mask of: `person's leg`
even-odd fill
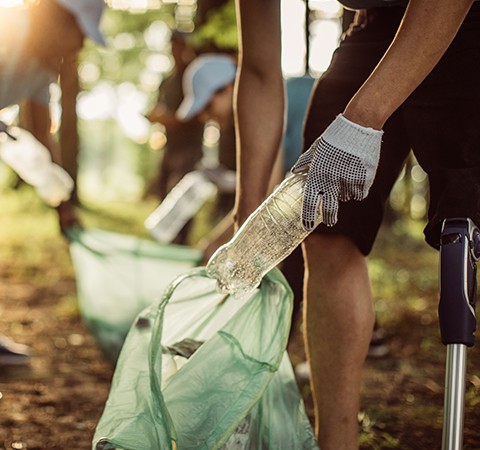
[[[312,390],[315,407],[316,433],[321,450],[358,449],[358,415],[362,370],[375,323],[366,259],[372,247],[382,220],[385,202],[410,150],[405,134],[401,114],[396,114],[385,124],[381,158],[375,181],[367,198],[361,202],[352,201],[340,204],[338,222],[334,227],[319,226],[304,242],[306,272],[304,318],[307,358],[310,364]],[[402,9],[380,8],[368,14],[368,27],[356,25],[336,51],[329,69],[317,84],[311,99],[304,130],[304,151],[316,139],[343,108],[373,69],[387,48],[401,18]]]
[[[297,323],[301,314],[303,298],[304,270],[304,263],[301,246],[299,246],[284,260],[281,266],[281,270],[292,290],[293,294],[292,326]]]
[[[6,366],[13,366],[29,364],[30,360],[30,349],[28,346],[14,342],[12,339],[5,337],[7,336],[0,335],[0,368]]]
[[[386,122],[382,154],[376,178],[368,197],[361,202],[352,201],[340,204],[338,223],[333,227],[327,227],[321,224],[303,243],[306,271],[304,291],[304,319],[307,359],[310,365],[311,383],[315,409],[316,433],[321,450],[358,448],[358,421],[360,390],[363,366],[371,340],[375,320],[367,268],[367,256],[371,250],[383,217],[384,204],[409,152],[400,113]]]
[[[306,266],[305,335],[308,360],[311,367],[311,377],[316,420],[315,431],[321,450],[332,450],[353,449],[358,447],[358,423],[359,397],[363,366],[372,333],[374,317],[366,259],[350,239],[342,236],[313,234],[307,238],[304,244]]]

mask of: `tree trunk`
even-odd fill
[[[59,132],[59,141],[63,167],[71,176],[75,182],[75,187],[72,196],[72,202],[78,203],[77,189],[76,186],[78,170],[78,164],[77,159],[79,151],[79,139],[77,126],[76,99],[79,92],[79,83],[77,61],[77,55],[71,55],[64,61],[60,75],[60,84],[62,95],[61,101],[62,113],[61,124]]]

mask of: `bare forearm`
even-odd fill
[[[390,116],[422,82],[439,61],[453,40],[467,13],[474,0],[410,0],[406,13],[398,32],[392,44],[372,74],[350,102],[344,112],[345,117],[363,126],[381,129],[386,121]]]
[[[161,104],[156,104],[152,110],[147,113],[145,117],[151,122],[154,123],[158,122],[165,126],[172,127],[177,126],[183,124],[180,120],[176,118],[175,113],[168,111],[166,107]]]
[[[283,127],[283,84],[276,82],[281,86],[266,86],[257,80],[240,80],[239,88],[239,98],[237,104],[237,123],[239,151],[238,160],[238,176],[237,199],[241,199],[242,215],[247,215],[254,210],[265,197],[268,189],[269,179],[280,143]],[[251,94],[243,96],[242,89]],[[241,223],[247,217],[238,217]],[[254,95],[250,93],[259,93]]]
[[[281,69],[279,1],[238,0],[238,8],[242,30],[240,68],[236,89],[235,116],[237,131],[238,162],[237,166],[238,174],[236,213],[236,222],[241,224],[266,196],[268,189],[269,179],[280,144],[283,131],[284,105],[284,87]]]

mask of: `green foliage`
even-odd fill
[[[150,237],[144,226],[144,219],[158,206],[158,202],[151,199],[138,202],[108,202],[96,203],[92,201],[87,202],[80,211],[82,223],[86,228],[97,228],[137,236],[144,238],[149,239]]]
[[[109,118],[97,119],[98,126],[92,125],[93,120],[89,120],[89,130],[80,123],[80,139],[82,144],[81,169],[86,167],[85,160],[102,165],[107,161],[111,164],[104,172],[106,179],[121,166],[123,172],[130,163],[130,171],[134,179],[142,178],[146,186],[156,175],[159,157],[149,152],[148,138],[145,134],[138,138],[135,133],[124,136],[125,124],[115,127],[110,123],[117,120],[118,105],[124,105],[131,100],[128,96],[131,92],[138,100],[131,101],[137,108],[142,103],[140,114],[144,113],[155,100],[159,84],[173,66],[173,60],[171,56],[170,37],[171,30],[176,28],[186,30],[193,26],[195,8],[181,8],[175,3],[163,3],[161,7],[137,13],[123,10],[107,9],[102,20],[101,27],[107,42],[107,47],[100,47],[88,40],[79,57],[79,70],[81,89],[87,91],[98,89],[90,98],[98,99],[102,93],[111,92],[113,102]],[[210,49],[214,46],[225,51],[236,51],[237,44],[235,7],[233,0],[207,14],[207,21],[193,34],[195,45]],[[130,131],[136,125],[132,120]],[[80,191],[83,189],[79,180]]]
[[[229,0],[225,5],[209,13],[207,17],[207,21],[194,32],[192,44],[195,48],[202,49],[212,46],[225,51],[236,51],[238,48],[238,43],[237,26],[235,5],[234,0]]]
[[[391,436],[387,433],[377,433],[371,431],[367,432],[360,432],[359,442],[362,448],[368,448],[372,450],[376,450],[401,448],[399,441]]]
[[[62,279],[71,278],[73,274],[65,240],[59,231],[57,214],[54,209],[47,206],[41,201],[30,186],[22,185],[15,190],[6,188],[0,191],[0,202],[2,206],[0,213],[1,230],[0,237],[0,260],[3,266],[2,279],[8,279],[23,278],[28,280],[35,289],[49,288],[56,285]]]
[[[372,450],[391,449],[400,448],[399,440],[393,437],[386,432],[377,430],[376,422],[371,416],[365,412],[359,413],[360,427],[359,442],[362,448],[368,448]]]
[[[467,389],[465,399],[466,405],[475,408],[480,405],[480,379],[477,375],[472,375],[470,381],[471,384],[467,385]]]
[[[382,227],[372,253],[369,257],[368,264],[376,310],[382,322],[388,322],[396,319],[406,305],[417,313],[433,320],[432,313],[427,309],[428,299],[438,290],[438,252],[427,245],[424,241],[422,231],[423,221],[404,218],[397,220],[394,227]]]
[[[102,30],[107,38],[108,45],[105,49],[88,41],[80,54],[80,63],[87,62],[95,65],[99,70],[99,79],[90,84],[84,85],[85,89],[90,89],[100,80],[117,84],[128,81],[139,84],[139,77],[145,66],[146,59],[152,51],[148,49],[145,40],[145,31],[156,21],[164,22],[170,28],[175,27],[174,12],[170,4],[166,7],[156,10],[149,10],[140,14],[134,14],[127,11],[107,9],[102,20]],[[124,45],[119,44],[118,39],[120,35],[124,37]]]
[[[177,13],[177,5],[170,3],[164,3],[161,8],[150,10],[140,13],[133,13],[129,11],[107,9],[102,20],[102,30],[107,38],[108,44],[106,48],[99,47],[88,41],[80,56],[80,62],[88,62],[97,66],[100,72],[99,79],[116,84],[127,81],[140,85],[140,76],[145,66],[148,56],[154,53],[163,53],[170,57],[168,42],[164,50],[148,48],[145,38],[145,34],[151,25],[158,21],[166,25],[166,29],[185,28]],[[221,7],[210,12],[207,21],[192,34],[192,44],[197,48],[205,48],[213,46],[219,49],[227,51],[236,51],[238,47],[236,16],[234,0],[230,0]],[[158,43],[159,49],[168,36],[158,33]],[[85,85],[86,90],[92,88],[96,82]],[[119,36],[123,38],[123,44]]]

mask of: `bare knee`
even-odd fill
[[[356,268],[355,270],[366,273],[366,258],[360,251],[354,242],[348,237],[340,235],[336,235],[318,234],[314,233],[307,237],[303,245],[303,249],[306,268],[312,272],[319,274],[322,273],[329,277],[332,273],[338,275],[345,273],[350,268]]]
[[[374,314],[366,257],[361,253],[352,240],[346,237],[337,235],[320,235],[314,234],[309,237],[304,246],[306,268],[305,287],[306,311],[310,317],[306,317],[306,323],[313,323],[320,320],[325,320],[338,329],[348,328],[350,333],[356,333],[360,334],[369,333],[373,330]]]

